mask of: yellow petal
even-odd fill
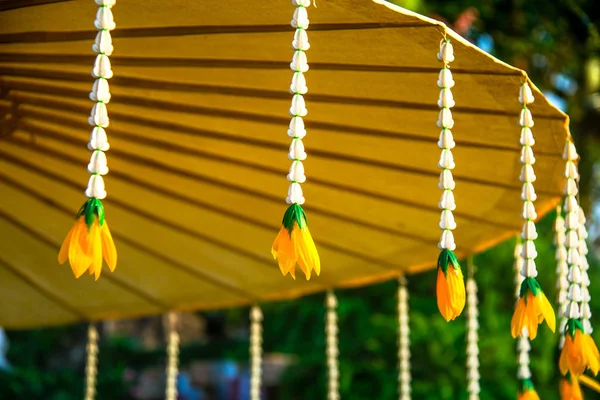
[[[282,235],[283,235],[287,232],[283,226],[282,226],[279,231],[272,245],[272,247],[271,252],[274,259],[277,259],[281,240],[283,240]]]
[[[570,333],[567,332],[565,335],[565,342],[562,349],[560,353],[560,358],[558,362],[558,366],[561,374],[565,375],[569,372],[570,368],[570,355],[573,351],[573,338]]]
[[[87,226],[83,217],[81,217],[76,223],[74,227],[69,246],[69,252],[68,256],[71,268],[76,278],[79,278],[89,267],[92,261],[87,252]]]
[[[572,377],[571,392],[571,400],[583,400],[583,396],[581,390],[578,379],[573,379]]]
[[[596,392],[596,393],[600,393],[600,383],[590,377],[586,375],[582,375],[578,377],[578,378],[580,382],[590,389]],[[574,394],[573,399],[577,400],[581,400],[583,399],[579,385],[579,384],[576,379],[577,388],[574,390]],[[578,395],[579,397],[576,396]]]
[[[544,293],[540,292],[538,296],[540,301],[539,308],[543,317],[548,325],[551,331],[554,333],[556,329],[556,320],[554,311],[550,303]]]
[[[455,317],[459,316],[462,312],[465,306],[466,298],[464,280],[463,274],[461,269],[454,269],[451,265],[448,269],[449,281],[449,290],[452,301],[452,304],[451,304]]]
[[[511,321],[511,333],[513,338],[517,338],[522,332],[525,324],[525,306],[523,298],[519,298],[514,312]]]
[[[585,363],[594,374],[597,375],[600,368],[600,362],[597,347],[593,339],[590,335],[586,334],[583,337],[584,346],[583,349],[583,353],[586,358],[586,362]]]
[[[562,375],[566,375],[569,369],[568,362],[568,353],[572,343],[570,334],[567,333],[565,336],[565,341],[563,347],[560,354],[559,363],[559,368],[561,372]]]
[[[584,350],[583,346],[584,344],[581,330],[576,330],[572,348],[569,354],[569,366],[572,375],[582,375],[586,368],[583,351]]]
[[[59,252],[58,259],[59,264],[63,264],[67,261],[69,253],[69,247],[71,239],[76,222],[71,228],[67,234],[62,244]]]
[[[321,268],[320,267],[320,258],[313,239],[307,226],[305,225],[300,231],[300,236],[298,244],[299,246],[300,259],[302,259],[306,265],[307,269],[314,270],[317,275],[320,275]]]
[[[281,271],[284,276],[289,272],[295,280],[295,265],[297,261],[297,256],[295,253],[291,236],[287,230],[282,226],[272,246],[272,255],[278,262]]]
[[[92,260],[92,264],[91,268],[95,275],[95,280],[98,280],[101,274],[102,268],[102,257],[103,253],[102,249],[101,228],[98,221],[95,221],[92,226],[90,234],[90,245]]]
[[[437,300],[438,308],[441,314],[448,323],[452,319],[454,319],[449,296],[448,289],[448,285],[446,277],[441,268],[438,268],[438,272],[436,284],[436,296]]]
[[[538,303],[535,297],[530,293],[526,294],[527,298],[527,303],[525,308],[526,318],[526,324],[528,331],[529,338],[532,340],[537,337],[538,328],[540,321],[541,314]]]
[[[560,399],[563,400],[571,400],[571,390],[569,382],[564,378],[563,377],[560,381],[559,386]]]
[[[295,262],[294,264],[297,263],[305,275],[306,279],[309,280],[311,275],[310,265],[306,265],[306,263],[301,259],[300,252],[301,248],[300,247],[300,243],[302,239],[301,236],[300,230],[297,224],[295,223],[292,230],[291,237],[291,245],[292,245]]]
[[[112,273],[115,269],[117,264],[117,253],[113,238],[108,227],[106,219],[100,229],[101,236],[101,252],[104,259]]]

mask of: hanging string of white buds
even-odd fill
[[[405,277],[400,277],[398,283],[398,293],[397,297],[398,305],[398,352],[399,372],[398,381],[399,385],[398,390],[400,400],[411,400],[411,379],[410,360],[411,356],[410,347],[409,305],[408,304],[409,294]]]
[[[521,154],[521,159],[522,167],[520,175],[520,180],[523,184],[521,196],[523,203],[521,218],[525,221],[522,233],[523,244],[522,253],[522,265],[520,271],[521,275],[525,278],[529,277],[536,278],[538,274],[535,261],[537,254],[535,243],[535,239],[538,237],[534,221],[537,217],[534,202],[537,198],[533,184],[536,180],[536,178],[533,167],[535,160],[533,152],[533,146],[535,142],[531,128],[534,126],[532,115],[527,105],[533,103],[534,99],[532,91],[528,83],[524,81],[520,88],[518,100],[522,107],[519,119],[519,124],[521,127],[520,143],[522,147]]]
[[[177,382],[178,372],[179,356],[180,348],[179,350],[180,338],[177,329],[177,313],[172,312],[167,315],[168,323],[167,364],[166,369],[166,394],[165,396],[166,400],[177,400],[178,396]]]
[[[289,90],[293,95],[289,112],[291,119],[287,135],[292,138],[287,159],[292,161],[287,179],[290,183],[286,200],[287,204],[304,204],[305,200],[301,186],[306,180],[303,163],[307,156],[302,139],[306,136],[306,130],[304,124],[303,117],[307,115],[307,109],[303,95],[307,93],[308,88],[304,74],[309,68],[305,51],[306,52],[310,47],[306,30],[309,25],[307,9],[311,4],[310,0],[292,0],[292,4],[297,7],[290,25],[296,29],[292,43],[294,54],[289,68],[294,72]]]
[[[567,277],[569,284],[567,296],[568,301],[564,311],[564,317],[568,319],[577,319],[581,318],[580,304],[583,299],[581,290],[582,276],[580,265],[581,265],[579,233],[579,223],[580,217],[577,197],[578,193],[578,187],[577,183],[579,175],[576,163],[579,157],[573,144],[570,140],[566,143],[562,158],[566,161],[564,175],[566,179],[563,194],[565,195],[564,208],[566,213],[565,220],[566,235],[565,244],[567,252],[567,262],[569,266]]]
[[[467,388],[469,400],[479,400],[480,386],[479,358],[478,335],[479,326],[478,319],[478,309],[477,284],[474,275],[475,268],[470,257],[468,260],[469,275],[466,286],[467,296]]]
[[[250,400],[260,400],[261,396],[262,374],[262,357],[263,353],[262,346],[263,340],[262,335],[263,327],[262,329],[263,314],[259,306],[253,306],[250,311],[250,319],[251,323],[250,330]]]
[[[455,200],[453,192],[455,188],[455,182],[451,171],[455,168],[454,158],[451,150],[455,147],[455,143],[451,130],[454,125],[451,109],[455,104],[451,90],[455,85],[450,68],[450,64],[454,59],[453,47],[449,40],[446,39],[441,42],[439,52],[437,55],[438,60],[443,62],[443,67],[440,72],[437,85],[441,88],[438,103],[440,110],[438,118],[437,125],[441,129],[438,145],[441,151],[438,167],[442,169],[438,186],[443,192],[438,207],[441,211],[440,223],[439,225],[442,232],[438,246],[439,249],[446,249],[454,251],[456,247],[454,236],[452,231],[457,228],[453,213],[456,208]]]
[[[94,325],[90,324],[88,328],[88,333],[86,351],[86,365],[85,369],[86,379],[84,400],[94,400],[96,395],[97,367],[98,360],[97,358],[99,349],[98,344],[99,335]]]
[[[557,273],[557,300],[559,320],[559,349],[562,349],[565,339],[564,332],[567,321],[565,314],[567,303],[567,299],[569,284],[567,277],[569,267],[567,261],[567,251],[565,245],[566,238],[565,221],[562,215],[562,208],[558,205],[556,209],[557,214],[554,227],[555,233],[554,243],[556,247],[555,257],[557,262],[556,275]]]
[[[89,198],[104,199],[107,195],[103,178],[108,172],[107,160],[105,153],[110,148],[105,130],[109,125],[107,106],[111,98],[108,81],[113,75],[109,57],[113,51],[112,39],[110,32],[116,28],[111,9],[117,0],[94,0],[99,7],[94,24],[98,32],[92,49],[97,55],[91,75],[96,79],[89,97],[94,102],[88,122],[93,128],[88,145],[88,149],[93,152],[88,167],[88,172],[91,174],[85,194]]]
[[[339,355],[338,338],[338,321],[337,310],[338,302],[333,290],[328,290],[326,296],[326,319],[325,323],[326,343],[326,357],[328,376],[328,387],[327,400],[340,400],[339,389],[339,363],[338,359]]]
[[[522,332],[517,341],[518,366],[517,375],[518,379],[522,380],[527,379],[531,379],[532,373],[531,375],[529,353],[531,349],[531,345],[528,336],[528,332],[526,327],[524,327]],[[514,255],[515,261],[514,265],[515,275],[516,292],[515,296],[518,301],[519,298],[521,285],[525,278],[522,273],[522,267],[524,263],[523,255],[523,244],[518,240],[515,246]]]
[[[580,267],[582,276],[581,283],[582,301],[580,310],[583,327],[586,334],[590,334],[594,331],[590,321],[591,317],[591,309],[589,304],[591,300],[591,295],[589,290],[590,282],[588,271],[589,271],[589,264],[587,258],[588,251],[587,242],[588,234],[586,226],[586,218],[582,206],[579,209],[579,231],[578,229],[579,239]]]

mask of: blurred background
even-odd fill
[[[443,21],[476,45],[500,59],[525,70],[557,107],[570,114],[572,121],[571,129],[583,160],[580,165],[582,204],[588,216],[591,254],[592,312],[600,316],[600,291],[593,288],[600,282],[597,257],[600,229],[600,5],[594,0],[396,0],[398,5]],[[365,288],[339,291],[341,395],[343,399],[397,399],[396,337],[396,281]],[[324,294],[292,301],[264,305],[265,400],[292,399],[324,399],[326,394],[324,319]],[[83,398],[86,325],[29,331],[0,331],[0,400],[73,400]],[[182,342],[179,387],[181,400],[248,400],[248,308],[240,308],[218,312],[179,315]],[[447,325],[439,315],[435,301],[435,271],[409,277],[413,381],[413,399],[466,399],[465,359],[465,316]],[[517,391],[515,341],[510,337],[509,326],[514,303],[513,240],[475,257],[480,301],[480,333],[482,389],[481,399],[515,399]],[[136,320],[109,321],[99,325],[101,337],[99,359],[99,399],[158,400],[164,397],[165,323],[162,316]],[[542,400],[558,399],[557,337],[544,327],[533,345],[532,366],[536,386]],[[550,215],[540,223],[538,241],[540,281],[550,299],[555,299],[555,268],[552,226],[555,215]],[[588,399],[598,398],[592,393],[586,393]],[[595,334],[596,343],[600,342],[600,334]]]

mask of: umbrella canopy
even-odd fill
[[[332,288],[366,284],[434,267],[438,255],[439,219],[437,98],[439,91],[436,83],[441,64],[435,57],[446,29],[442,24],[380,1],[356,0],[319,0],[310,10],[307,115],[305,208],[322,260],[323,274],[308,281],[282,276],[269,251],[286,207],[289,92],[293,7],[286,2],[224,0],[122,1],[113,7],[117,28],[113,33],[110,115],[106,213],[120,256],[116,272],[105,272],[99,282],[85,276],[76,281],[68,265],[57,265],[57,252],[82,202],[87,176],[91,75],[96,6],[92,0],[53,2],[19,9],[19,1],[3,3],[0,15],[0,272],[0,326],[19,328],[158,313],[173,309],[211,309],[293,297]],[[519,117],[518,89],[525,73],[489,56],[448,29],[457,56],[451,67],[456,81],[454,115],[457,240],[459,257],[479,252],[517,233],[521,227]],[[536,101],[530,108],[535,119],[537,212],[541,216],[555,205],[561,195],[562,149],[568,135],[567,118],[534,89]]]

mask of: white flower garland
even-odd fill
[[[96,395],[97,366],[98,362],[97,356],[99,351],[98,344],[99,335],[93,324],[90,324],[88,328],[88,340],[86,348],[86,356],[87,354],[85,372],[86,376],[85,393],[84,400],[94,400]]]
[[[117,0],[94,0],[99,7],[94,24],[98,32],[92,49],[97,55],[91,75],[96,79],[89,97],[94,102],[88,122],[93,128],[88,145],[88,149],[93,152],[88,167],[88,172],[91,174],[85,194],[89,198],[104,199],[107,195],[103,178],[108,172],[107,160],[105,153],[110,148],[104,128],[109,127],[109,120],[107,110],[107,105],[111,98],[108,81],[113,75],[109,57],[113,51],[112,39],[110,32],[116,27],[111,9]]]
[[[328,389],[327,400],[340,400],[339,387],[339,363],[338,359],[339,355],[338,338],[338,325],[337,308],[338,304],[337,299],[333,291],[329,290],[326,295],[326,319],[325,323],[326,339],[326,356],[328,375]]]
[[[477,283],[473,277],[469,277],[466,284],[467,298],[467,386],[467,390],[469,395],[468,400],[479,400],[480,386],[479,358],[478,335],[479,324],[478,323],[478,312]]]
[[[523,105],[519,119],[519,124],[521,128],[520,144],[522,145],[521,158],[522,167],[520,176],[520,180],[523,184],[521,198],[524,202],[522,211],[521,218],[525,220],[522,233],[523,242],[522,255],[522,265],[519,273],[525,278],[529,277],[533,278],[537,277],[537,272],[535,260],[537,253],[535,245],[535,239],[537,239],[537,233],[534,221],[537,217],[535,209],[534,202],[537,198],[533,184],[536,180],[533,165],[535,161],[532,148],[535,142],[531,128],[535,125],[530,111],[526,106],[534,102],[534,98],[531,89],[527,83],[523,83],[520,88],[518,101]]]
[[[250,400],[260,400],[261,396],[262,374],[262,327],[263,315],[261,309],[257,306],[253,306],[250,311],[251,328],[250,337]]]
[[[398,309],[398,351],[399,373],[398,379],[399,387],[399,400],[411,400],[411,379],[410,360],[411,356],[410,347],[410,336],[409,309],[408,300],[409,296],[406,279],[402,276],[399,280],[397,303]]]
[[[179,356],[179,350],[180,338],[176,328],[177,322],[177,315],[171,312],[168,316],[168,334],[167,353],[166,382],[166,400],[177,400],[178,396],[177,383]]]
[[[437,55],[438,60],[444,64],[440,72],[437,84],[441,89],[438,104],[440,111],[438,118],[437,125],[441,130],[438,143],[438,147],[442,150],[438,164],[438,167],[442,169],[438,186],[443,192],[437,207],[442,210],[439,225],[442,232],[438,246],[439,250],[446,249],[453,251],[457,248],[452,230],[456,229],[456,224],[453,213],[456,207],[453,191],[455,188],[455,182],[451,171],[456,167],[451,150],[455,147],[455,143],[451,130],[454,125],[451,109],[455,104],[451,90],[455,84],[450,69],[450,63],[454,60],[453,47],[449,40],[446,39],[441,42],[439,52]]]
[[[583,210],[580,206],[579,211],[579,239],[580,265],[582,276],[581,284],[582,300],[580,309],[583,327],[586,334],[590,334],[594,331],[590,321],[592,313],[589,304],[591,300],[591,295],[589,289],[590,283],[589,274],[588,276],[589,265],[587,258],[588,251],[587,242],[588,234],[586,226],[586,218]]]
[[[290,183],[286,200],[287,204],[304,204],[305,200],[301,186],[306,180],[303,163],[307,156],[302,139],[306,136],[306,131],[302,117],[307,116],[307,109],[303,95],[308,91],[304,74],[309,68],[305,51],[307,51],[310,47],[306,30],[309,24],[307,9],[311,4],[310,0],[292,0],[292,4],[297,7],[293,15],[291,26],[296,29],[292,43],[292,48],[295,52],[289,68],[294,72],[289,90],[293,95],[289,112],[291,119],[287,133],[292,139],[289,150],[288,159],[292,161],[287,178]]]
[[[555,256],[557,263],[556,273],[557,275],[557,300],[559,320],[559,332],[560,336],[559,341],[559,349],[562,349],[565,339],[564,332],[567,321],[565,314],[566,309],[569,284],[567,277],[568,272],[567,253],[565,245],[566,238],[565,221],[562,215],[562,210],[559,205],[556,210],[557,214],[554,227],[555,233],[554,242],[556,246],[556,251]]]
[[[579,178],[576,162],[579,158],[574,145],[570,140],[566,144],[563,154],[563,158],[566,162],[564,174],[566,180],[563,192],[565,196],[564,209],[566,213],[565,219],[566,235],[565,243],[567,251],[567,262],[569,266],[567,277],[570,284],[567,295],[568,302],[564,312],[565,319],[577,319],[581,318],[580,304],[583,300],[581,288],[582,278],[581,267],[581,259],[579,251],[580,244],[578,232],[579,232],[579,207],[577,199],[578,191],[577,181]]]

